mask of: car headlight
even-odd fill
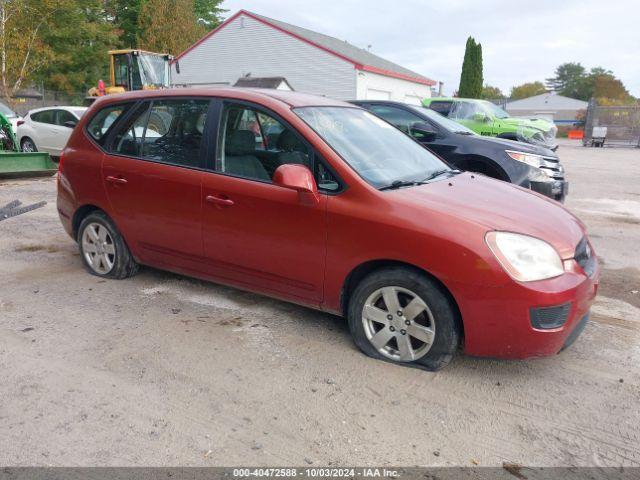
[[[521,152],[515,151],[506,150],[507,155],[513,159],[527,164],[533,167],[539,168],[543,164],[544,160],[542,156],[538,155]]]
[[[485,237],[486,242],[490,249],[504,269],[511,277],[518,281],[524,282],[541,280],[555,277],[564,273],[563,263],[557,251],[548,243],[537,238],[526,235],[508,232],[493,231],[487,233]]]

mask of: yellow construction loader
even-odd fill
[[[174,59],[172,55],[150,52],[138,49],[109,50],[110,62],[110,76],[108,85],[101,79],[97,86],[91,88],[88,92],[87,100],[90,102],[101,96],[135,90],[161,89],[171,87],[170,61]]]

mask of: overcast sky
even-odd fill
[[[398,0],[392,1],[356,0],[225,0],[223,4],[228,16],[241,9],[248,10],[345,40],[362,48],[371,45],[372,52],[435,80],[444,81],[447,95],[457,89],[466,39],[470,35],[483,44],[484,82],[497,87],[507,94],[512,86],[550,77],[560,63],[572,61],[580,62],[586,67],[602,66],[611,70],[622,80],[631,94],[640,98],[640,0],[538,0],[532,1],[474,0]]]

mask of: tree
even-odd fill
[[[555,77],[547,79],[548,85],[560,94],[570,97],[587,101],[593,97],[598,98],[600,102],[606,99],[610,102],[618,102],[627,103],[633,101],[633,97],[629,93],[623,83],[614,76],[613,72],[602,67],[594,67],[588,73],[582,65],[578,63],[566,63],[561,65],[557,68]]]
[[[556,68],[554,77],[546,79],[547,87],[551,90],[568,97],[575,98],[582,98],[585,94],[585,87],[586,69],[579,63],[569,63],[562,64]]]
[[[539,81],[529,82],[518,86],[512,87],[510,94],[510,98],[514,100],[526,98],[533,96],[542,94],[547,91],[543,83]]]
[[[482,48],[480,43],[476,43],[474,37],[468,37],[466,45],[458,93],[460,97],[467,98],[480,98],[482,94],[483,84]]]
[[[219,6],[223,0],[195,0],[194,9],[197,20],[199,24],[209,31],[217,27],[222,21],[222,15],[227,11]]]
[[[486,99],[493,99],[504,98],[504,94],[502,92],[498,87],[494,87],[489,85],[485,85],[482,90],[481,97],[479,98]]]
[[[179,54],[200,38],[206,31],[204,27],[197,22],[193,0],[146,0],[143,5],[138,20],[138,42],[141,48],[152,51]]]
[[[42,31],[42,41],[48,45],[52,54],[48,62],[40,67],[34,77],[38,81],[43,83],[45,87],[70,94],[84,92],[89,85],[95,85],[100,78],[106,78],[109,70],[107,51],[119,43],[115,25],[109,19],[103,0],[67,0],[67,5],[53,13]]]
[[[591,96],[597,98],[601,104],[605,99],[610,102],[633,103],[633,98],[620,80],[609,74],[592,75],[593,90]]]
[[[0,0],[0,92],[2,96],[9,104],[13,106],[13,98],[18,90],[30,82],[39,68],[46,64],[53,56],[52,48],[42,39],[43,29],[51,19],[52,15],[68,6],[69,0]]]
[[[107,4],[113,24],[120,32],[119,40],[116,44],[122,48],[136,48],[138,41],[137,32],[138,34],[138,24],[140,13],[142,8],[143,0],[110,0]]]

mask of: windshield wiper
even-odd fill
[[[434,172],[424,179],[423,178],[422,182],[427,182],[447,173],[456,174],[461,173],[461,171],[460,170],[450,169],[443,169]]]
[[[390,184],[379,188],[380,191],[387,190],[400,189],[398,188],[413,186],[422,185],[426,183],[423,181],[414,181],[396,180]]]
[[[430,181],[446,173],[455,174],[461,173],[461,170],[451,169],[443,169],[438,171],[434,172],[423,180],[397,180],[388,185],[379,188],[380,191],[398,189],[404,187],[417,186],[426,184]]]

